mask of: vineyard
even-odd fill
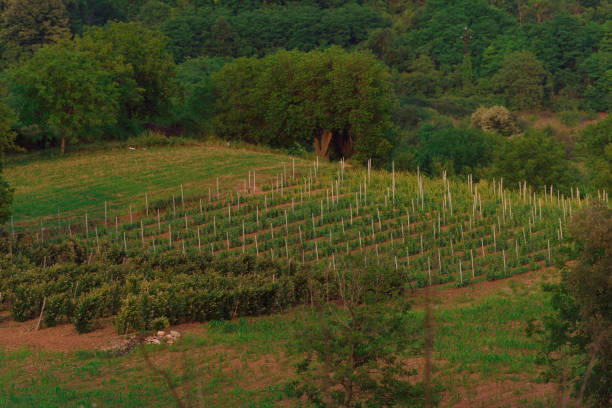
[[[275,176],[262,177],[252,170],[239,188],[216,181],[207,191],[187,192],[181,184],[170,198],[154,201],[144,192],[139,203],[132,203],[126,212],[113,211],[109,202],[96,213],[104,215],[93,219],[87,212],[77,218],[42,219],[37,227],[18,229],[12,222],[4,232],[0,302],[9,307],[15,321],[41,316],[48,327],[68,319],[79,332],[94,330],[96,318],[117,315],[116,327],[121,332],[161,327],[176,323],[269,313],[308,300],[315,286],[323,289],[331,299],[338,293],[332,278],[348,268],[362,270],[384,283],[390,294],[440,284],[466,286],[483,279],[493,280],[540,269],[553,263],[565,245],[566,228],[573,214],[593,200],[574,189],[568,197],[549,185],[535,191],[528,185],[506,186],[502,180],[474,182],[470,177],[464,180],[446,178],[431,179],[422,175],[350,167],[342,161],[332,167],[314,162],[309,166],[297,166],[293,160],[278,164]],[[598,198],[608,201],[605,191]]]

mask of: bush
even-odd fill
[[[40,285],[33,286],[31,283],[23,283],[15,287],[12,291],[10,297],[11,306],[10,307],[11,314],[14,320],[19,322],[28,320],[39,314],[42,306],[43,298],[43,291]]]
[[[504,136],[510,136],[519,132],[518,128],[515,121],[508,109],[502,106],[494,106],[489,108],[483,107],[478,108],[471,116],[471,126],[482,130],[488,133],[497,133]]]
[[[76,303],[73,319],[73,323],[76,330],[79,334],[90,332],[93,328],[93,319],[97,318],[98,308],[98,297],[94,290],[94,292],[86,294],[81,296]]]
[[[163,330],[169,327],[170,325],[168,318],[164,317],[159,317],[152,320],[151,325],[152,329],[157,331],[159,330]]]
[[[115,322],[118,333],[123,334],[130,330],[140,331],[145,329],[145,323],[140,306],[140,300],[138,296],[134,295],[128,295],[123,301],[123,303]]]

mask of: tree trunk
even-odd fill
[[[62,155],[65,153],[65,147],[66,143],[65,141],[65,137],[62,133],[61,140],[60,150]]]
[[[320,140],[315,137],[314,140],[314,145],[316,154],[320,157],[327,157],[328,155],[329,146],[331,142],[332,138],[332,132],[326,129],[324,129],[321,136]]]

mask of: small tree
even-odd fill
[[[478,108],[471,116],[471,126],[482,130],[488,133],[497,133],[504,136],[509,136],[518,133],[519,130],[514,119],[508,109],[502,106],[493,106],[489,108],[485,107]]]
[[[407,306],[382,302],[382,288],[376,271],[370,269],[369,273],[353,272],[329,272],[334,274],[341,305],[329,302],[316,304],[305,316],[295,333],[290,350],[306,356],[298,366],[297,380],[292,384],[298,396],[304,396],[316,404],[330,407],[389,406],[405,403],[412,403],[423,398],[422,390],[410,384],[408,378],[413,372],[405,366],[400,354],[410,346],[416,326],[409,321],[406,315]]]
[[[60,45],[45,47],[36,52],[32,58],[22,65],[9,72],[9,86],[19,108],[21,123],[25,125],[36,125],[41,131],[50,133],[54,137],[59,139],[62,155],[65,150],[66,143],[73,143],[87,137],[89,132],[97,127],[114,123],[117,110],[117,94],[116,87],[108,73],[103,69],[91,53],[72,51]]]

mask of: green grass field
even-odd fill
[[[283,161],[290,166],[291,158],[279,154],[234,148],[228,148],[210,144],[195,145],[131,150],[125,148],[68,154],[64,157],[39,158],[31,155],[23,155],[9,158],[4,169],[3,176],[15,190],[13,207],[14,221],[36,223],[41,218],[56,218],[59,211],[62,218],[82,216],[86,210],[93,217],[101,217],[104,212],[104,202],[108,203],[109,210],[118,211],[126,210],[131,205],[144,207],[146,192],[150,201],[167,198],[173,194],[180,195],[181,183],[186,195],[204,194],[210,188],[216,188],[216,180],[218,176],[221,187],[233,186],[248,177],[249,171],[256,171],[256,177],[269,177]],[[306,161],[296,160],[296,166],[303,166]]]

